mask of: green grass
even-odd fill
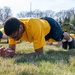
[[[45,45],[44,48],[44,54],[43,54],[39,56],[33,57],[34,56],[30,57],[26,57],[23,55],[16,57],[10,58],[6,58],[0,57],[0,75],[75,75],[75,50],[70,50],[72,51],[65,50],[60,47],[51,46],[47,45]],[[18,42],[16,51],[19,53],[27,53],[32,52],[34,51],[33,46],[33,44],[31,43],[25,42],[21,42],[23,43],[19,43]],[[3,46],[7,47],[9,45],[5,43],[0,43],[1,46]],[[2,40],[2,42],[6,42],[6,40]]]
[[[3,25],[0,25],[0,28],[3,28]]]

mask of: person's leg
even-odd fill
[[[62,46],[68,45],[69,47],[69,49],[75,49],[74,39],[66,32],[63,33],[64,37],[63,36],[64,41],[62,40],[63,41]]]
[[[68,41],[62,41],[62,47],[63,49],[67,49],[68,47]]]
[[[64,32],[63,35],[64,35],[63,39],[67,40],[66,41],[70,40],[70,35],[66,32]]]
[[[62,42],[62,48],[67,49],[68,47],[68,40],[70,39],[70,35],[66,32],[64,32],[63,35],[64,36]]]
[[[0,40],[2,38],[3,34],[0,30]]]
[[[41,19],[44,19],[48,21],[51,27],[51,29],[49,33],[49,34],[46,35],[45,38],[47,40],[51,38],[52,38],[57,41],[59,42],[60,41],[63,39],[63,33],[64,33],[61,28],[59,24],[53,19],[48,17],[44,17]],[[62,48],[67,49],[67,43],[63,42],[61,43],[63,43],[62,46],[63,44]]]
[[[67,49],[68,42],[69,42],[69,45],[71,45],[71,46],[69,47],[69,49],[73,49],[74,48],[73,40],[67,32],[63,32],[59,24],[54,19],[48,17],[44,17],[40,19],[44,19],[47,20],[50,25],[51,29],[50,32],[45,37],[46,40],[49,40],[50,38],[53,38],[55,40],[58,41],[58,42],[62,40],[62,42],[64,42],[64,43],[62,43],[64,49]],[[63,40],[65,40],[63,41]],[[69,41],[67,42],[67,41]],[[70,44],[70,43],[72,43]],[[72,45],[71,45],[72,44]],[[73,46],[72,46],[73,45]]]
[[[57,41],[61,41],[63,37],[63,32],[60,26],[53,18],[48,17],[44,17],[40,19],[45,19],[49,24],[51,28],[50,32],[45,36],[46,41],[50,39],[51,38]]]

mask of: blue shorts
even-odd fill
[[[0,32],[0,39],[1,39],[3,35],[1,31]]]
[[[64,36],[63,35],[64,32],[62,30],[60,26],[54,19],[48,17],[44,17],[40,19],[45,19],[47,22],[48,20],[48,22],[50,25],[51,29],[49,33],[45,36],[45,39],[48,40],[51,38],[52,38],[57,41],[61,41],[62,40]]]

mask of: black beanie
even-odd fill
[[[16,18],[10,18],[7,20],[6,21],[4,24],[4,30],[6,35],[9,36],[10,35],[17,30],[18,30],[18,29],[20,25],[20,21]]]

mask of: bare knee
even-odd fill
[[[66,32],[64,32],[63,35],[64,35],[63,39],[68,40],[70,39],[70,35]]]

